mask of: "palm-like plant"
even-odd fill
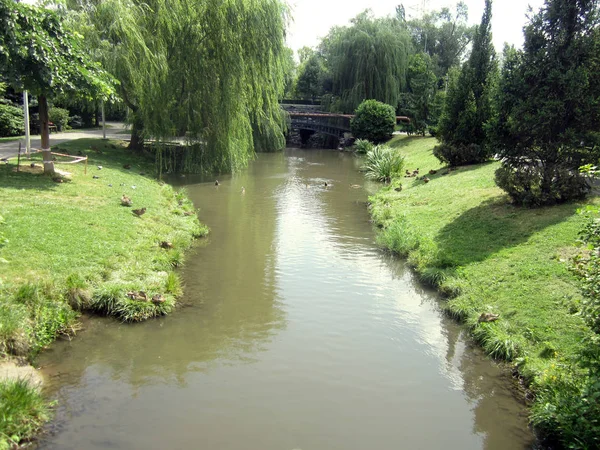
[[[404,158],[396,151],[385,145],[377,145],[372,150],[367,153],[364,168],[366,178],[382,182],[389,183],[394,176],[400,175],[404,167]]]

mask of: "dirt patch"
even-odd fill
[[[0,382],[8,380],[25,379],[29,381],[32,386],[41,387],[43,383],[43,378],[40,372],[30,365],[26,363],[23,363],[17,359],[0,359]]]

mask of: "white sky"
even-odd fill
[[[437,10],[444,6],[449,6],[453,11],[457,0],[288,0],[291,7],[293,20],[289,27],[288,44],[295,51],[304,46],[315,47],[319,42],[320,38],[324,37],[333,25],[347,25],[350,19],[369,7],[376,16],[384,16],[395,13],[395,7],[403,2],[408,16],[419,16],[418,12],[424,2],[428,11]],[[497,52],[501,52],[505,41],[520,47],[523,42],[522,28],[526,22],[526,13],[530,4],[535,12],[543,5],[543,0],[495,0],[493,4],[492,21],[492,29],[493,39]],[[469,10],[469,22],[473,24],[480,23],[484,5],[484,0],[464,0]]]

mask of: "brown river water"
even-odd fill
[[[57,401],[56,417],[38,447],[46,449],[208,449],[264,450],[469,449],[532,449],[533,437],[527,426],[526,412],[507,372],[481,354],[462,328],[441,313],[438,295],[420,285],[404,262],[378,250],[365,203],[378,185],[365,183],[354,156],[336,151],[287,149],[283,154],[262,154],[242,173],[220,179],[220,187],[213,180],[177,179],[176,184],[184,184],[212,233],[190,253],[182,273],[185,285],[183,306],[167,317],[132,326],[103,318],[87,319],[84,330],[72,342],[57,342],[37,360],[49,381],[47,387]]]

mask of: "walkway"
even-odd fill
[[[50,134],[50,146],[73,140],[84,138],[102,138],[102,129],[88,129],[73,131],[56,133]],[[0,142],[0,159],[10,157],[14,157],[18,155],[19,141],[22,145],[22,154],[25,154],[25,138],[8,142]],[[130,140],[130,134],[123,131],[127,131],[125,124],[118,122],[107,122],[106,133],[106,137],[109,139]],[[41,148],[41,135],[31,136],[31,150]]]

